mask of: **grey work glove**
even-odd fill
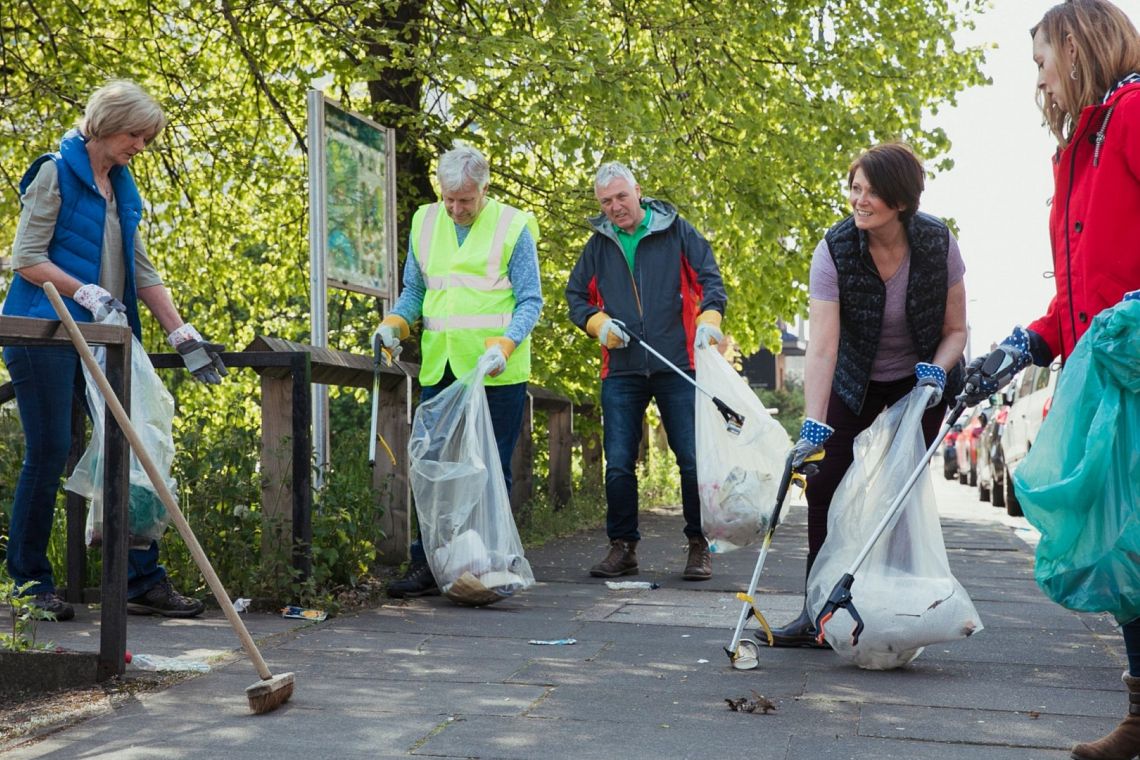
[[[77,289],[72,297],[74,301],[90,311],[95,322],[103,322],[111,312],[126,313],[126,308],[123,303],[113,297],[107,290],[96,284],[86,284]]]
[[[966,367],[964,389],[961,395],[967,405],[974,405],[985,400],[1009,383],[1018,372],[1032,363],[1032,356],[1030,350],[1030,333],[1019,325],[994,351],[976,358]]]
[[[167,336],[167,341],[181,356],[187,368],[192,374],[196,381],[212,385],[221,384],[221,378],[229,373],[220,357],[220,352],[224,350],[224,345],[207,342],[191,324],[184,324]]]

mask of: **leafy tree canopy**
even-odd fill
[[[189,0],[8,0],[0,17],[0,179],[10,200],[0,221],[0,248],[8,248],[16,228],[15,187],[31,158],[55,146],[61,133],[76,122],[87,93],[110,78],[134,78],[166,106],[172,123],[155,148],[132,163],[148,205],[148,246],[184,313],[206,333],[239,348],[259,333],[308,340],[307,204],[304,94],[313,85],[398,132],[400,234],[404,239],[413,208],[432,199],[432,158],[460,137],[488,153],[496,196],[536,212],[544,232],[540,250],[547,306],[535,336],[535,381],[579,398],[596,392],[596,348],[568,323],[562,293],[565,280],[589,232],[584,218],[596,212],[592,174],[603,159],[630,163],[646,194],[671,201],[712,241],[731,295],[726,325],[747,351],[779,340],[774,321],[801,312],[810,253],[823,231],[843,214],[842,182],[850,159],[870,143],[903,138],[930,160],[945,155],[949,145],[942,131],[921,129],[921,115],[982,80],[980,49],[957,50],[952,37],[984,5],[977,0],[747,0],[735,3],[694,0],[224,0],[206,4]],[[375,303],[354,294],[330,295],[331,346],[364,351],[377,318]],[[249,392],[233,387],[212,397],[224,407]],[[158,345],[157,325],[149,321],[148,344]]]

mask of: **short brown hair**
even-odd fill
[[[1140,71],[1140,35],[1126,14],[1108,0],[1067,0],[1046,12],[1041,21],[1029,30],[1032,38],[1041,30],[1045,42],[1052,47],[1061,69],[1060,88],[1067,107],[1066,112],[1049,106],[1041,89],[1037,90],[1037,102],[1049,127],[1062,146],[1068,145],[1082,109],[1100,102],[1106,92],[1129,73]],[[1071,39],[1076,57],[1070,56],[1066,42]],[[1065,68],[1070,68],[1071,74],[1066,75]]]
[[[856,171],[861,169],[875,192],[887,206],[900,212],[900,221],[905,223],[918,211],[920,198],[924,188],[924,169],[920,160],[910,147],[902,142],[881,144],[871,147],[852,162],[848,174],[848,188],[852,185]]]

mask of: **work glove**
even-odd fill
[[[111,312],[126,313],[126,308],[123,303],[113,297],[108,291],[96,284],[86,284],[77,289],[72,297],[74,301],[90,311],[95,322],[103,322]]]
[[[1140,289],[1125,293],[1121,301],[1140,300]]]
[[[722,315],[714,310],[707,310],[698,315],[696,322],[696,330],[694,342],[694,348],[699,349],[715,344],[719,344],[724,338],[720,325],[722,320]]]
[[[916,383],[915,388],[930,387],[935,390],[928,401],[926,408],[930,408],[938,404],[944,391],[946,379],[946,374],[943,368],[932,363],[920,362],[915,365]]]
[[[964,389],[961,396],[967,405],[974,405],[986,399],[1009,383],[1016,373],[1033,363],[1030,351],[1031,334],[1019,325],[994,351],[976,358],[966,366]]]
[[[167,337],[167,341],[181,356],[185,365],[196,381],[212,385],[221,384],[221,377],[226,376],[228,372],[220,357],[220,352],[224,350],[224,345],[207,342],[192,325],[187,323],[172,331]]]
[[[629,344],[629,337],[622,324],[611,318],[604,312],[598,311],[588,321],[586,327],[587,333],[596,338],[602,346],[608,349],[626,348]]]
[[[802,424],[799,439],[794,446],[792,452],[792,469],[796,471],[803,471],[805,467],[805,461],[814,455],[822,451],[824,444],[834,432],[833,428],[826,424],[807,417]]]
[[[484,340],[485,352],[481,357],[480,362],[489,376],[494,377],[505,371],[509,358],[515,347],[515,343],[511,339],[503,337],[491,337]]]
[[[374,347],[378,344],[388,351],[393,362],[398,358],[402,350],[401,341],[410,334],[410,327],[405,319],[395,314],[388,314],[382,321],[374,333],[372,343]]]

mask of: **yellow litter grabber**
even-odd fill
[[[734,669],[749,670],[758,667],[759,647],[754,641],[742,638],[745,625],[750,617],[755,617],[767,636],[769,645],[774,644],[770,627],[755,603],[756,589],[789,489],[794,482],[806,488],[805,473],[792,468],[794,452],[789,452],[776,497],[776,504],[763,541],[747,591],[736,594],[743,604],[731,642],[725,649]],[[825,456],[822,450],[806,459],[804,469],[814,470],[815,464]]]

